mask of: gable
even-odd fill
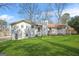
[[[19,21],[11,23],[11,25],[15,25],[23,22],[26,23],[31,24],[31,21],[22,20],[20,21]]]

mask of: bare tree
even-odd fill
[[[2,30],[6,29],[7,25],[7,22],[5,20],[1,19],[0,20],[0,31],[4,31]],[[8,8],[8,4],[6,3],[0,3],[0,9],[4,9],[2,10],[5,11],[4,8],[7,9]]]
[[[6,27],[7,26],[7,22],[5,20],[1,20],[0,18],[0,31],[4,30]]]
[[[8,30],[7,26],[7,22],[5,20],[1,20],[0,18],[0,33],[3,33],[1,34],[0,35],[4,34],[4,35],[8,34],[5,32]]]
[[[66,13],[62,15],[61,19],[61,23],[66,25],[67,23],[70,19],[70,14],[68,13]]]
[[[63,11],[67,5],[66,3],[55,3],[55,5],[54,3],[55,7],[54,11],[55,9],[55,14],[58,20],[58,23],[60,23],[61,18]]]
[[[52,8],[52,4],[50,3],[48,3],[43,6],[46,6],[42,12],[41,10],[41,19],[42,21],[45,20],[43,21],[48,20],[49,23],[53,23],[53,21],[51,21],[52,13],[53,9]]]
[[[70,19],[70,14],[68,13],[64,13],[61,18],[61,23],[67,26],[65,27],[67,35],[69,31],[68,30],[69,28],[68,21],[70,21],[71,17]]]
[[[8,34],[8,30],[10,30],[8,29],[8,25],[6,19],[0,18],[0,33],[4,34],[4,35],[7,35]],[[4,11],[9,10],[10,5],[11,6],[12,4],[8,4],[8,3],[0,3],[0,10]],[[1,35],[1,34],[0,34]]]
[[[19,5],[21,9],[19,11],[20,14],[24,16],[23,17],[27,19],[27,18],[32,21],[35,16],[37,13],[38,10],[39,12],[38,8],[38,4],[32,3],[26,3],[22,4],[19,4]]]
[[[48,3],[50,4],[47,4],[47,9],[45,10],[46,14],[45,15],[45,19],[48,20],[50,19],[50,15],[52,8],[52,4]]]

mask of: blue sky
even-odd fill
[[[8,20],[5,20],[9,23],[21,20],[23,19],[21,16],[18,12],[20,8],[19,8],[18,4],[10,4],[9,6],[11,7],[8,9],[4,8],[0,8],[0,18],[6,18]],[[64,13],[69,13],[71,17],[78,15],[79,15],[79,4],[75,3],[71,4],[69,4],[65,9],[63,12]],[[45,4],[39,4],[39,8],[43,10],[47,7],[46,6]],[[51,20],[56,20],[54,19],[53,19]],[[52,13],[53,13],[53,12],[52,11]],[[53,18],[54,18],[54,17],[53,16]]]

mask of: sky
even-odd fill
[[[10,23],[21,20],[23,20],[23,17],[21,17],[22,15],[18,13],[20,9],[19,5],[18,7],[18,2],[17,4],[9,4],[9,8],[7,9],[6,7],[2,8],[0,6],[0,19],[6,19],[7,22]],[[77,3],[71,3],[64,9],[63,14],[65,13],[69,13],[71,17],[73,17],[77,15],[79,15],[79,4]],[[43,10],[47,7],[45,3],[43,4],[40,3],[39,6],[39,8]],[[53,20],[55,23],[55,17],[54,17],[50,20]],[[53,11],[50,13],[53,14]]]

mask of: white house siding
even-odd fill
[[[25,29],[30,28],[31,28],[31,25],[25,22],[22,22],[18,23],[12,26],[16,26],[16,30],[15,32],[15,29],[13,27],[12,30],[14,30],[15,33],[11,33],[13,34],[11,35],[15,37],[15,35],[16,31],[18,31],[20,32],[17,32],[18,36],[18,39],[23,38],[27,37],[26,36],[26,32],[27,30]],[[26,31],[25,32],[25,30],[26,30]]]
[[[64,28],[59,29],[55,28],[53,28],[49,29],[48,26],[48,21],[45,21],[40,24],[31,24],[25,22],[21,22],[13,25],[11,26],[12,34],[12,38],[15,39],[17,39],[15,37],[17,32],[17,36],[19,40],[20,39],[28,37],[35,37],[37,34],[37,36],[48,35],[46,34],[53,35],[62,34],[66,34],[66,29]],[[35,27],[32,28],[31,26],[33,25]],[[12,27],[15,26],[17,28]],[[40,29],[40,30],[37,29],[41,28]]]
[[[61,34],[62,35],[66,34],[66,29],[62,28],[64,29],[59,29],[53,28],[50,30],[49,28],[49,35],[56,35]]]
[[[48,20],[44,20],[46,21],[43,21],[42,26],[42,30],[41,34],[44,35],[48,35]]]
[[[47,35],[48,33],[48,29],[47,25],[43,25],[42,30],[42,35]]]
[[[58,34],[62,34],[62,35],[66,34],[66,29],[58,29]]]
[[[35,28],[30,28],[28,35],[29,33],[29,37],[35,37],[36,33],[36,32]]]
[[[51,31],[49,28],[49,35],[57,35],[58,34],[58,30],[56,28],[52,28]]]
[[[58,34],[57,29],[53,28],[52,29],[52,33],[53,35],[57,35]]]

